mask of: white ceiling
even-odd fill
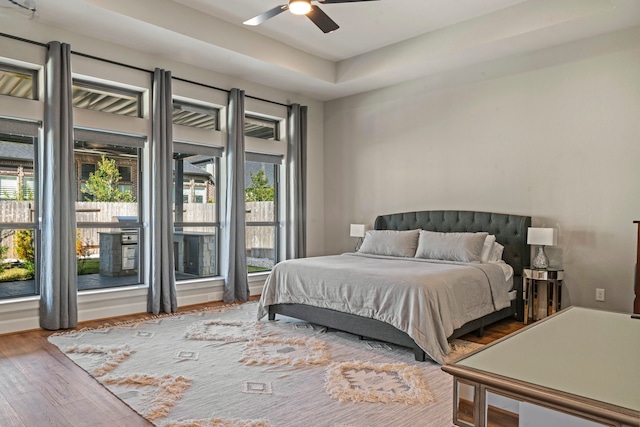
[[[257,27],[243,26],[243,21],[286,2],[280,0],[36,0],[40,22],[205,68],[323,100],[328,100],[383,87],[426,76],[442,75],[460,68],[640,25],[640,0],[387,0],[319,5],[341,28],[325,35],[306,17],[293,15],[286,11]]]

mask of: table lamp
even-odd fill
[[[545,269],[549,267],[549,260],[544,251],[544,246],[554,246],[556,243],[556,234],[554,228],[533,228],[528,228],[527,241],[528,245],[537,245],[538,247],[536,254],[532,262],[532,266],[537,269]]]
[[[355,249],[356,253],[359,250],[361,245],[363,241],[363,237],[365,236],[365,225],[363,224],[351,224],[350,227],[350,237],[357,237],[358,239]]]

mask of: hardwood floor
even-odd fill
[[[483,336],[479,337],[472,333],[461,337],[462,339],[486,345],[490,343],[506,336],[526,326],[521,322],[516,321],[515,318],[507,318],[499,321],[485,328]]]
[[[26,332],[4,335],[0,336],[0,426],[5,427],[100,427],[132,427],[153,425],[128,407],[47,341],[50,331],[35,330]],[[522,324],[513,320],[499,322],[485,329],[485,336],[481,339],[470,334],[462,338],[486,344],[520,328]],[[82,322],[79,327],[96,327],[108,322],[136,320],[149,316],[144,313],[109,319]],[[179,311],[185,311],[222,305],[222,303],[211,303],[194,306],[184,307]]]

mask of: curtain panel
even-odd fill
[[[173,107],[172,96],[171,72],[160,69],[155,69],[153,77],[152,135],[151,148],[151,193],[150,250],[150,264],[147,281],[149,285],[147,307],[147,311],[154,314],[162,312],[169,313],[176,312],[178,308],[175,279],[173,231],[173,207],[171,194],[173,182],[172,159],[173,161],[172,111]]]
[[[293,104],[288,108],[288,119],[287,134],[288,148],[287,175],[288,183],[286,203],[287,214],[286,247],[286,259],[306,258],[306,209],[307,135],[307,107]]]
[[[46,63],[46,74],[43,133],[44,137],[39,139],[38,144],[40,187],[39,185],[40,221],[39,226],[40,238],[39,252],[37,256],[40,287],[40,326],[45,329],[53,330],[77,327],[77,276],[75,251],[76,247],[75,181],[72,97],[72,84],[70,58],[71,53],[69,45],[54,41],[48,44]]]
[[[225,205],[221,230],[221,271],[225,280],[223,300],[227,303],[248,301],[249,295],[246,252],[245,201],[244,189],[245,185],[244,175],[245,167],[244,106],[244,91],[233,88],[229,94],[227,121],[227,141],[226,162]]]

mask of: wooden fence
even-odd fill
[[[137,217],[138,203],[100,202],[76,202],[77,221],[97,223],[102,222],[117,222],[117,216],[124,216]],[[0,201],[0,223],[28,223],[34,221],[33,202],[21,201]],[[216,222],[216,205],[212,203],[184,203],[183,208],[183,222]],[[247,227],[246,242],[248,251],[265,248],[273,248],[275,240],[274,227]],[[274,220],[274,202],[246,202],[246,222],[269,222]],[[96,253],[99,242],[99,231],[111,230],[111,226],[107,225],[104,229],[79,229],[78,238],[90,249],[89,253]],[[0,245],[8,246],[7,258],[15,258],[13,233],[9,230],[5,230],[0,237]],[[201,227],[189,227],[188,231],[211,231]]]

